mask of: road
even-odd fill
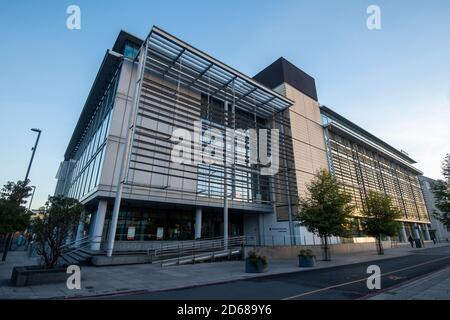
[[[295,300],[304,299],[308,300],[341,299],[346,300],[363,299],[416,278],[432,273],[450,265],[450,246],[436,248],[432,248],[415,252],[407,256],[336,267],[284,274],[241,280],[226,283],[150,293],[131,294],[107,298],[111,299],[158,300],[213,300],[217,299],[230,300],[243,300],[247,299],[258,300]],[[380,290],[368,290],[367,285],[367,266],[377,264],[382,272]]]

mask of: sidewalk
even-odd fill
[[[409,283],[387,291],[370,298],[369,300],[450,300],[450,267],[448,267],[424,277],[416,280]]]
[[[83,289],[77,290],[68,290],[65,283],[23,287],[12,287],[9,282],[13,266],[35,264],[38,259],[28,259],[25,252],[10,252],[5,263],[0,263],[0,299],[78,298],[99,295],[107,295],[140,291],[156,291],[218,283],[264,276],[271,274],[276,274],[312,270],[308,268],[298,268],[297,259],[281,260],[270,260],[268,272],[261,274],[248,274],[244,272],[244,261],[232,261],[163,267],[150,264],[105,267],[83,266],[81,271],[82,279],[81,284]],[[446,243],[419,249],[412,249],[408,246],[386,249],[383,257],[376,254],[375,245],[373,251],[368,252],[354,253],[350,255],[332,255],[332,261],[327,262],[319,260],[315,269],[332,267],[375,260],[386,259],[408,255],[415,251],[450,245]]]

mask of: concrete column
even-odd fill
[[[223,228],[224,246],[224,250],[228,249],[228,202],[227,195],[228,197],[227,184],[227,154],[230,150],[226,150],[224,153],[224,202],[223,215]],[[224,105],[225,113],[225,117],[226,125],[228,125],[228,102],[225,102],[225,107]],[[229,139],[230,138],[226,137],[226,131],[225,130],[225,144]]]
[[[197,239],[201,238],[202,220],[202,208],[198,207],[197,209],[196,207],[195,225],[195,239]]]
[[[418,228],[418,226],[415,222],[413,226],[413,227],[415,239],[421,239]]]
[[[263,214],[258,214],[258,240],[260,240],[256,243],[254,244],[265,245],[265,241],[264,218]]]
[[[430,236],[428,224],[424,224],[424,236],[425,240],[431,240],[431,237]]]
[[[91,250],[100,250],[101,237],[102,237],[104,225],[107,206],[107,201],[105,200],[100,200],[98,204],[97,212],[96,212],[92,235],[93,239],[92,243],[91,244]]]
[[[97,216],[96,212],[92,212],[90,216],[89,222],[88,235],[88,236],[92,238],[93,234],[95,221],[96,219],[96,214]]]
[[[408,242],[408,235],[407,237],[405,226],[403,222],[402,223],[401,234],[402,238],[402,242]]]
[[[84,213],[82,213],[78,226],[76,235],[76,239],[75,239],[77,243],[76,244],[77,248],[80,244],[80,241],[83,237],[84,227],[84,223],[85,217]]]

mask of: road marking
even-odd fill
[[[367,279],[367,277],[364,278],[347,282],[327,287],[310,291],[306,292],[296,295],[280,299],[282,300],[290,300],[298,298],[304,296],[336,288],[364,281],[368,280]],[[382,273],[380,276],[381,277],[398,272],[406,270],[411,269],[424,265],[443,260],[448,259],[450,258],[450,256],[446,256],[448,257],[440,258],[436,259],[425,262],[411,266],[391,271],[386,273]]]

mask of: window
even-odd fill
[[[137,56],[139,52],[139,48],[138,48],[130,43],[126,43],[124,49],[124,56],[128,58],[133,59]]]

